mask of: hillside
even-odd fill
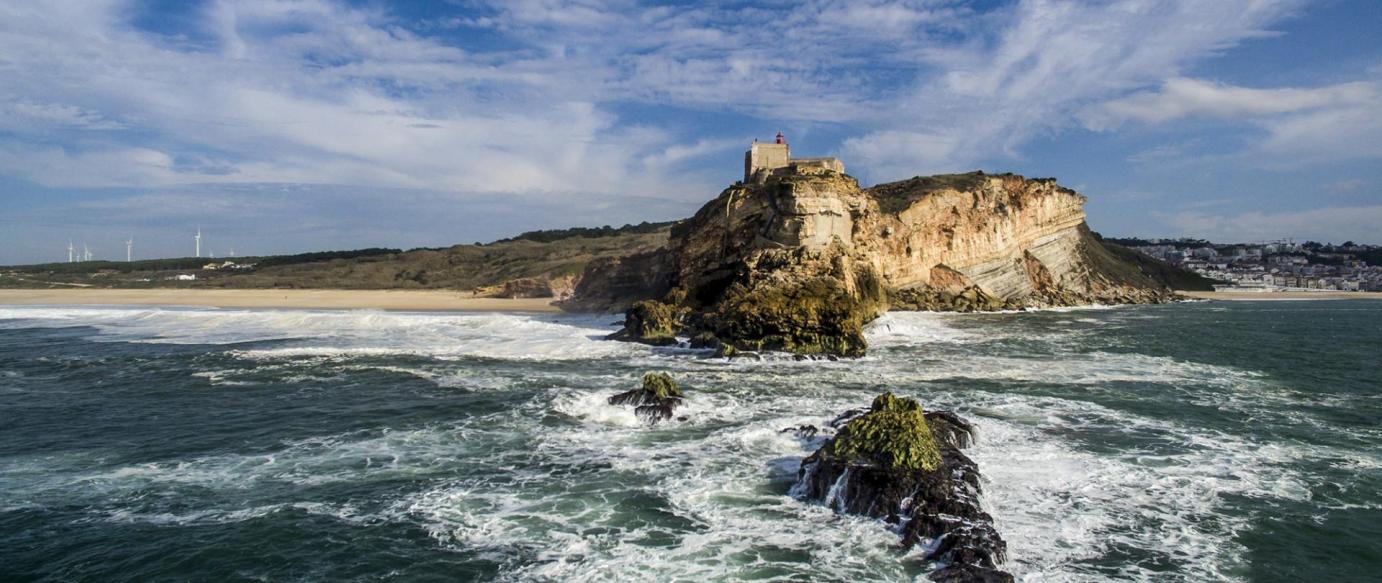
[[[490,295],[534,295],[559,294],[591,261],[659,248],[665,244],[672,223],[646,223],[618,228],[583,228],[532,232],[487,244],[458,245],[446,248],[409,250],[375,249],[280,256],[235,258],[235,263],[253,268],[218,270],[202,269],[209,263],[222,263],[225,259],[187,258],[131,262],[93,262],[63,263],[0,268],[0,287],[37,287],[80,286],[124,288],[170,287],[258,289],[273,288],[383,289],[438,289],[477,290]],[[517,280],[529,280],[527,288],[505,291],[502,284]],[[176,280],[176,276],[196,275],[195,281]],[[556,290],[543,287],[557,281]]]

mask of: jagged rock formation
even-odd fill
[[[642,387],[611,396],[608,400],[609,404],[619,406],[633,406],[637,417],[652,424],[672,418],[675,409],[682,404],[684,397],[672,378],[667,373],[648,373],[643,378]]]
[[[637,342],[657,346],[669,345],[678,343],[675,334],[682,328],[684,319],[688,310],[672,302],[649,300],[643,300],[636,303],[626,312],[624,326],[620,331],[610,335],[607,339]]]
[[[955,414],[946,412],[924,412],[918,402],[885,393],[877,397],[868,411],[850,411],[831,424],[840,427],[836,436],[803,461],[793,495],[829,506],[839,512],[879,518],[898,526],[904,547],[923,546],[925,559],[937,565],[929,577],[939,581],[1012,581],[1012,576],[1000,570],[1007,546],[992,526],[992,518],[978,506],[980,490],[977,466],[958,450],[972,440],[972,428]]]
[[[1084,221],[1084,197],[1049,180],[976,173],[918,178],[862,189],[853,177],[824,168],[794,166],[775,170],[760,182],[733,185],[673,229],[667,249],[616,262],[606,262],[587,271],[566,308],[627,306],[651,298],[688,311],[680,331],[709,345],[752,350],[782,350],[803,354],[861,355],[864,351],[863,326],[888,309],[970,311],[1070,305],[1163,302],[1175,296],[1151,271],[1116,256],[1089,231]]]

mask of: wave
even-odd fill
[[[284,345],[267,348],[248,348],[235,352],[246,358],[270,359],[309,356],[391,356],[395,355],[458,356],[550,360],[604,358],[647,352],[647,347],[601,340],[614,329],[608,316],[578,315],[532,315],[497,313],[467,313],[449,314],[347,310],[325,311],[301,310],[246,310],[203,308],[93,308],[11,307],[0,309],[0,327],[11,329],[22,328],[87,326],[96,329],[91,341],[230,346],[252,343],[277,342]]]

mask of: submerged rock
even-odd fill
[[[809,439],[815,437],[820,431],[820,429],[814,425],[805,424],[795,427],[790,427],[782,429],[779,433],[791,433],[801,439]]]
[[[925,559],[938,565],[929,576],[937,581],[1012,581],[1012,577],[998,568],[1005,558],[1006,544],[992,526],[992,518],[979,507],[980,484],[977,465],[958,450],[972,441],[972,425],[950,412],[924,412],[918,402],[885,393],[877,397],[868,411],[850,411],[831,425],[839,424],[838,434],[803,462],[793,494],[827,505],[839,512],[880,518],[892,524],[900,524],[903,547],[923,547]]]
[[[676,408],[682,404],[684,397],[672,378],[667,373],[648,373],[643,378],[643,384],[641,388],[614,395],[608,398],[609,404],[620,406],[626,405],[635,407],[635,414],[638,418],[653,424],[672,418]]]

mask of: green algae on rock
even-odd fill
[[[850,410],[830,424],[840,430],[817,451],[803,460],[792,496],[821,503],[841,513],[873,517],[898,526],[904,548],[921,547],[921,556],[930,566],[929,578],[935,581],[965,581],[1011,583],[1014,577],[1000,569],[1006,555],[1006,544],[979,503],[980,481],[977,465],[958,450],[972,440],[973,427],[965,420],[949,412],[924,412],[919,402],[885,393],[877,397],[869,410]],[[797,435],[813,435],[811,426]]]
[[[608,339],[638,342],[658,346],[677,344],[676,334],[682,329],[687,310],[671,303],[655,300],[644,300],[635,303],[626,313],[624,327],[620,330],[610,335]]]
[[[705,315],[704,322],[714,336],[740,350],[776,350],[806,355],[819,354],[846,356],[863,356],[867,345],[863,335],[864,324],[875,316],[874,309],[850,293],[837,281],[827,278],[816,278],[798,285],[765,287],[753,290],[737,285],[731,288],[717,309]]]
[[[635,416],[652,424],[671,418],[675,409],[682,404],[685,397],[671,376],[666,373],[645,373],[642,382],[642,387],[614,395],[608,398],[608,403],[617,406],[630,405],[635,407]]]
[[[647,373],[643,378],[643,386],[642,390],[651,394],[655,399],[684,398],[674,380],[666,373]]]
[[[897,397],[888,391],[875,399],[869,412],[852,420],[841,429],[836,437],[815,454],[822,459],[837,460],[851,464],[865,464],[888,469],[919,470],[929,471],[941,466],[941,456],[938,444],[927,422],[921,405],[915,400]]]

